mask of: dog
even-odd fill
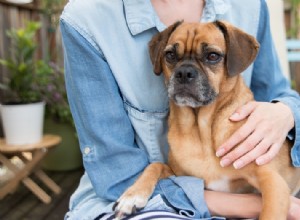
[[[151,163],[132,186],[126,190],[116,203],[115,208],[117,219],[145,206],[159,179],[172,175],[181,176],[194,176],[204,179],[206,189],[211,190],[235,193],[242,193],[261,192],[263,203],[260,220],[286,220],[289,207],[290,194],[296,195],[300,188],[300,170],[292,166],[290,156],[291,143],[286,140],[279,153],[270,163],[260,166],[252,163],[238,170],[231,167],[220,167],[220,160],[216,155],[217,148],[237,130],[246,121],[232,122],[228,119],[237,108],[250,101],[254,100],[252,92],[245,84],[240,73],[244,71],[255,59],[259,50],[259,45],[255,38],[225,21],[217,21],[210,23],[190,23],[178,22],[172,25],[162,32],[155,35],[149,43],[150,58],[153,64],[154,71],[158,76],[163,71],[170,101],[170,114],[168,120],[169,125],[168,140],[170,146],[168,164],[158,163]]]

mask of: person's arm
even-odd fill
[[[137,177],[148,163],[148,159],[146,153],[136,146],[134,139],[134,132],[123,106],[123,102],[116,82],[112,74],[100,51],[98,50],[87,41],[77,32],[69,26],[62,19],[61,26],[64,50],[65,74],[67,94],[69,103],[76,127],[83,159],[84,166],[98,196],[110,200],[116,200],[119,196]]]
[[[247,218],[256,219],[258,218],[262,208],[262,200],[260,194],[233,194],[220,192],[210,191],[205,191],[204,195],[209,209],[212,216],[216,215],[217,216],[225,216],[228,218]],[[287,218],[289,220],[300,220],[300,199],[290,196],[290,206]]]
[[[219,216],[224,216],[228,218],[257,218],[261,211],[262,207],[262,203],[261,196],[254,194],[233,194],[222,192],[209,191],[205,191],[204,195],[209,209],[212,216],[214,215]]]
[[[283,74],[279,62],[272,39],[270,28],[268,9],[265,1],[262,1],[258,33],[257,38],[260,44],[260,50],[254,65],[253,74],[251,84],[251,89],[257,102],[250,102],[236,110],[230,119],[233,121],[239,121],[247,118],[247,122],[224,143],[219,149],[217,153],[218,156],[223,156],[221,162],[222,166],[227,166],[233,163],[236,168],[240,168],[255,160],[258,165],[264,164],[275,158],[287,136],[294,141],[291,155],[294,166],[300,166],[300,99],[299,94],[291,89],[290,84]],[[239,146],[233,150],[236,145]]]

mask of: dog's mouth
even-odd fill
[[[197,85],[200,83],[196,83],[193,85],[183,85],[172,82],[168,84],[168,94],[170,99],[173,100],[176,105],[181,106],[188,106],[194,108],[200,107],[203,106],[208,105],[213,102],[216,98],[217,97],[217,93],[208,85]]]
[[[212,96],[199,100],[199,98],[194,96],[194,95],[186,93],[177,93],[179,94],[174,94],[174,95],[170,97],[175,103],[176,105],[181,106],[188,106],[194,108],[195,108],[207,105],[213,102],[215,98],[216,97],[212,97]]]

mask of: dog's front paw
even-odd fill
[[[148,201],[148,197],[145,193],[138,190],[134,190],[133,188],[129,188],[116,202],[114,205],[113,209],[115,212],[115,219],[120,219],[127,215],[133,214],[139,210],[145,207]]]

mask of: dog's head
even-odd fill
[[[212,23],[187,23],[177,22],[162,32],[154,36],[149,44],[150,57],[154,68],[154,72],[158,75],[164,73],[169,96],[177,105],[183,106],[198,107],[210,104],[226,86],[224,82],[229,81],[242,72],[253,62],[258,52],[259,46],[255,38],[226,22],[217,21]]]

